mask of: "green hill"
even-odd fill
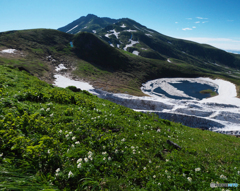
[[[239,160],[240,154],[239,150],[240,140],[235,137],[187,127],[180,124],[160,119],[156,115],[139,113],[127,108],[96,97],[85,91],[74,93],[68,88],[64,89],[55,87],[44,82],[24,71],[19,71],[12,67],[0,66],[0,189],[5,190],[179,190],[213,190],[209,187],[211,182],[230,183],[237,183],[240,177]],[[179,146],[174,146],[172,142]]]
[[[194,56],[183,53],[176,48],[164,50],[173,56],[169,58],[157,52],[146,51],[146,54],[151,55],[156,59],[133,55],[127,51],[110,46],[103,38],[99,38],[98,35],[84,32],[73,35],[54,30],[42,29],[31,30],[13,31],[0,33],[0,50],[8,48],[13,48],[19,51],[15,54],[0,54],[0,64],[5,65],[10,65],[21,69],[27,71],[40,79],[52,84],[56,65],[63,64],[69,68],[68,73],[76,78],[83,79],[90,82],[97,88],[101,88],[108,91],[115,92],[122,92],[140,96],[144,94],[139,90],[142,84],[149,80],[166,77],[192,77],[205,76],[225,79],[235,83],[238,87],[240,84],[239,80],[240,76],[240,72],[230,65],[226,66],[213,63],[205,63],[203,58],[199,59],[197,54]],[[182,41],[185,43],[189,43],[199,47],[206,52],[210,52],[208,49],[216,49],[211,47],[204,48],[205,46],[196,43]],[[222,58],[225,54],[222,50],[216,50],[220,56],[216,58],[221,58],[221,51],[223,53]],[[136,41],[138,36],[134,33],[132,38]],[[74,46],[72,49],[69,42],[73,42]],[[232,54],[226,53],[226,56],[230,58]],[[208,53],[207,58],[211,59],[211,54]],[[216,56],[212,54],[212,61]],[[239,59],[236,55],[233,59]],[[120,27],[123,24],[119,23]],[[184,58],[182,55],[186,55]]]

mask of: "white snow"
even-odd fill
[[[92,30],[93,33],[96,33],[96,30]]]
[[[117,44],[117,47],[120,48],[120,44]]]
[[[128,40],[132,43],[126,45],[123,49],[126,51],[127,51],[127,48],[130,47],[131,47],[135,44],[139,43],[139,41],[134,41],[130,39]]]
[[[116,37],[118,40],[118,34],[119,36],[120,32],[116,32],[116,30],[114,29],[109,31],[112,32]]]
[[[55,69],[55,71],[59,71],[64,69],[68,69],[62,64],[58,65]]]
[[[17,49],[4,49],[6,50],[2,50],[1,53],[5,53],[14,54],[16,50]]]
[[[136,55],[139,55],[140,52],[135,50],[132,52],[132,53]]]
[[[148,50],[145,48],[140,48],[143,50]]]
[[[84,29],[88,27],[86,26],[85,26]]]
[[[70,86],[74,86],[81,89],[81,90],[85,90],[89,91],[94,89],[89,83],[85,82],[72,80],[68,78],[61,75],[54,75],[54,76],[56,79],[53,85],[60,87],[66,88],[66,87]]]
[[[154,112],[161,118],[171,120],[175,122],[179,122],[185,125],[192,127],[204,128],[209,130],[227,134],[240,134],[240,99],[236,98],[236,88],[234,84],[220,79],[213,80],[208,78],[172,78],[158,79],[146,82],[141,88],[144,93],[150,96],[140,97],[133,96],[126,94],[115,94],[106,92],[101,90],[95,89],[92,86],[85,82],[74,81],[60,75],[56,75],[55,85],[61,87],[65,87],[73,85],[84,90],[87,90],[101,98],[109,100],[141,112]],[[196,99],[173,87],[168,83],[179,83],[179,81],[186,81],[186,80],[190,82],[211,85],[209,86],[217,87],[219,95],[214,97],[200,100]],[[161,96],[153,94],[153,90],[160,86],[169,94],[185,96],[185,97],[190,99],[171,99],[166,96]]]
[[[123,24],[119,27],[125,28],[126,27],[125,24]]]
[[[235,105],[240,106],[240,99],[235,97],[237,96],[237,94],[236,90],[236,86],[232,83],[224,80],[218,79],[213,80],[209,78],[198,78],[204,80],[217,84],[219,87],[218,91],[219,95],[211,98],[202,100],[202,102],[211,102],[218,103],[231,104]]]
[[[109,36],[113,35],[111,34],[105,34],[105,37],[109,38]]]
[[[77,25],[75,26],[66,32],[67,33],[71,31],[77,27],[79,26]]]
[[[137,32],[137,30],[133,30],[129,29],[128,30],[124,30],[124,31],[131,32]]]
[[[119,36],[120,32],[116,32],[116,30],[114,29],[107,32],[113,32],[111,33],[106,34],[104,35],[108,38],[110,37],[108,36],[115,35],[118,40],[118,34]]]
[[[167,59],[167,62],[171,63],[170,59]]]
[[[153,36],[151,34],[147,34],[147,33],[144,35],[149,36]]]
[[[114,47],[113,43],[112,45],[111,43],[110,46]]]

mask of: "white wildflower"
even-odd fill
[[[238,171],[238,175],[240,175],[240,171]]]
[[[81,165],[83,164],[79,163],[78,162],[77,168],[81,168]]]
[[[75,140],[76,137],[74,137],[76,136],[72,137],[72,140]]]
[[[71,133],[73,132],[69,132],[69,135],[73,134]]]
[[[170,161],[168,160],[170,159],[166,159],[166,162]]]
[[[156,178],[155,174],[153,177],[154,178]]]
[[[107,154],[107,152],[102,152],[103,155]]]
[[[51,113],[53,114],[50,114],[50,118],[51,117],[55,114]]]
[[[80,144],[80,142],[78,141],[76,142],[74,143],[76,144]]]
[[[68,177],[69,179],[72,175],[73,177],[73,173],[71,171],[68,173]]]
[[[51,108],[47,108],[46,111],[49,111],[50,109]]]
[[[202,169],[198,168],[195,168],[195,172],[200,171]]]
[[[116,148],[115,153],[118,153],[118,150]]]
[[[105,158],[104,156],[103,160],[107,159]]]
[[[1,158],[3,155],[3,153],[1,153],[0,156]]]
[[[94,154],[90,151],[88,153],[88,155],[92,156],[90,155]]]
[[[152,163],[151,159],[150,161],[149,159],[149,163]]]
[[[184,178],[186,175],[184,172],[183,174]]]
[[[70,146],[75,147],[73,144]]]
[[[82,162],[82,158],[79,158],[77,161],[77,163],[81,163]]]
[[[56,171],[57,173],[60,172],[60,168],[59,167]]]
[[[88,158],[84,158],[84,161],[87,162],[88,162]]]
[[[223,175],[221,175],[220,178],[223,179],[227,179],[227,177]]]
[[[193,178],[189,177],[186,179],[190,182],[193,180],[191,179]]]
[[[157,132],[160,132],[160,129],[157,129]]]
[[[50,154],[50,150],[48,150],[48,154]]]
[[[125,140],[125,138],[124,138],[120,141],[124,142]]]
[[[170,177],[172,176],[167,176],[168,179],[172,178]]]
[[[108,160],[111,160],[111,157],[108,157]]]
[[[60,130],[59,133],[62,133],[62,130]]]
[[[132,146],[130,147],[133,149],[136,147]]]

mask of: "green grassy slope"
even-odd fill
[[[165,120],[159,119],[156,115],[139,113],[124,107],[96,97],[85,91],[75,93],[68,89],[57,88],[43,82],[23,71],[21,72],[8,67],[0,66],[0,175],[0,188],[4,190],[41,190],[45,189],[74,190],[176,190],[213,190],[209,186],[211,182],[232,183],[239,183],[239,174],[240,140],[235,137],[191,128]],[[168,144],[167,139],[179,145],[183,149],[179,150]]]

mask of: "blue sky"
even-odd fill
[[[130,18],[148,27],[168,36],[192,40],[197,42],[210,44],[216,47],[227,50],[240,50],[240,0],[0,0],[0,32],[14,30],[40,28],[47,28],[56,29],[65,25],[82,16],[85,16],[90,13],[100,17],[121,18]]]

